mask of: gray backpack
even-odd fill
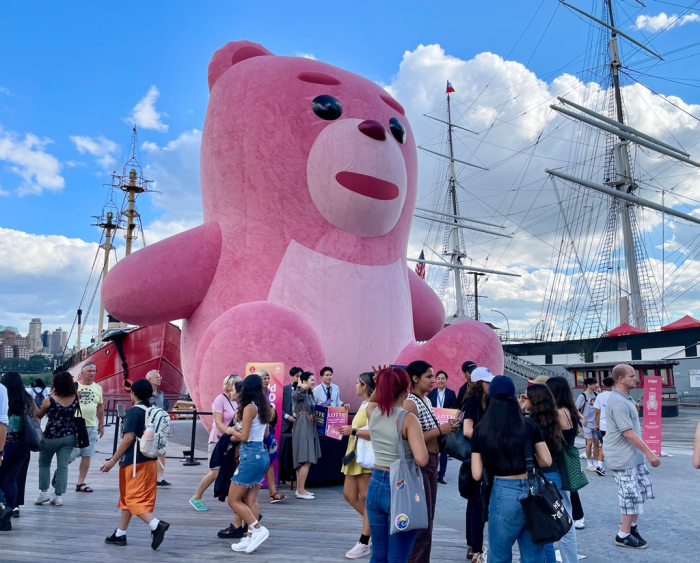
[[[399,458],[390,467],[391,503],[391,534],[413,530],[428,528],[428,511],[421,471],[413,459],[407,459],[405,455],[402,434],[402,424],[407,411],[403,410],[398,418],[398,444]]]

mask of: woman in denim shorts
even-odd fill
[[[234,551],[253,553],[269,536],[269,531],[259,523],[255,516],[259,514],[257,497],[260,485],[270,462],[268,453],[263,444],[264,438],[268,435],[271,410],[263,391],[263,385],[261,377],[255,373],[244,378],[236,415],[240,428],[230,428],[226,431],[241,442],[239,456],[240,462],[232,478],[228,496],[229,506],[248,524],[248,534],[239,541],[231,546]]]

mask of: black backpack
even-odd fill
[[[35,389],[35,392],[34,401],[38,409],[39,408],[40,408],[43,402],[46,397],[45,393],[46,389],[45,388],[40,392]]]

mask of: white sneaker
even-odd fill
[[[581,520],[576,520],[574,521],[575,529],[584,529],[585,527],[585,519],[583,518],[579,519]]]
[[[53,497],[55,498],[51,499],[50,504],[56,506],[62,506],[62,500],[61,496],[55,496]]]
[[[45,494],[42,493],[35,501],[35,505],[41,505],[51,500],[49,496]]]
[[[315,497],[314,495],[310,493],[306,494],[302,494],[298,492],[295,493],[296,498],[300,499],[311,500],[315,499]]]
[[[345,557],[348,559],[357,559],[371,555],[371,550],[370,546],[358,542],[351,550],[346,553]]]
[[[592,464],[588,465],[587,464],[586,470],[589,471],[593,472],[596,471],[596,467]]]
[[[245,552],[247,548],[251,542],[251,536],[246,535],[237,543],[231,544],[231,550],[239,552]]]
[[[267,528],[261,525],[259,529],[252,528],[252,535],[250,543],[246,549],[246,553],[251,553],[257,549],[269,536],[269,532]]]

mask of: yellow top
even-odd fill
[[[352,423],[352,428],[360,429],[366,427],[368,423],[367,416],[367,402],[363,402],[355,416]],[[344,475],[356,475],[372,473],[372,469],[363,468],[357,464],[356,460],[354,458],[347,466],[343,466],[341,470]],[[350,435],[346,452],[346,457],[355,447],[356,437]]]

